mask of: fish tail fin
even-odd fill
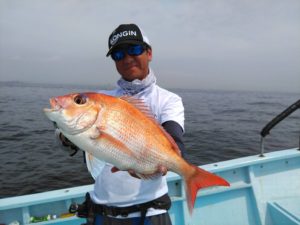
[[[189,171],[185,174],[186,190],[186,194],[187,202],[190,214],[192,214],[197,193],[199,189],[208,187],[213,186],[230,186],[230,185],[227,181],[220,177],[204,170],[196,166],[192,165],[191,166],[193,167],[185,171]]]

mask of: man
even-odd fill
[[[94,190],[89,193],[92,204],[96,206],[92,213],[94,224],[116,225],[122,224],[131,225],[135,224],[168,225],[172,224],[167,210],[170,206],[170,200],[167,194],[168,190],[165,176],[166,172],[166,168],[161,168],[157,171],[160,175],[148,180],[137,178],[133,171],[120,171],[111,164],[102,164],[95,159],[91,160],[87,155],[86,160],[89,170],[95,179],[95,183]],[[159,87],[156,83],[156,78],[149,65],[152,58],[152,49],[149,40],[138,26],[134,24],[122,24],[115,29],[109,37],[108,45],[109,49],[107,56],[111,56],[114,61],[121,78],[117,83],[119,87],[117,89],[109,91],[100,91],[103,93],[115,96],[129,95],[143,100],[148,106],[152,112],[155,118],[174,139],[181,151],[184,152],[184,146],[182,141],[182,137],[184,128],[184,109],[181,98],[175,94]]]

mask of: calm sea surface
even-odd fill
[[[0,82],[0,198],[33,193],[94,183],[86,169],[81,152],[72,157],[58,147],[55,141],[53,124],[44,116],[42,109],[49,106],[48,101],[50,97],[68,93],[95,90],[95,87],[54,86],[48,87],[44,85]],[[186,119],[185,126],[185,140],[188,161],[200,165],[259,153],[260,130],[274,117],[300,98],[300,93],[262,93],[248,92],[172,90],[183,98]],[[279,150],[298,146],[300,130],[300,109],[272,130],[271,135],[266,138],[266,151]]]

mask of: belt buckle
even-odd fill
[[[120,215],[123,217],[128,217],[129,213],[125,211],[122,211],[121,209]]]
[[[104,206],[102,210],[102,214],[105,216],[109,216],[107,215],[112,216],[117,216],[117,214],[115,208],[116,207]]]

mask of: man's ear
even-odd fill
[[[152,49],[148,48],[146,51],[147,53],[149,63],[152,59]]]

